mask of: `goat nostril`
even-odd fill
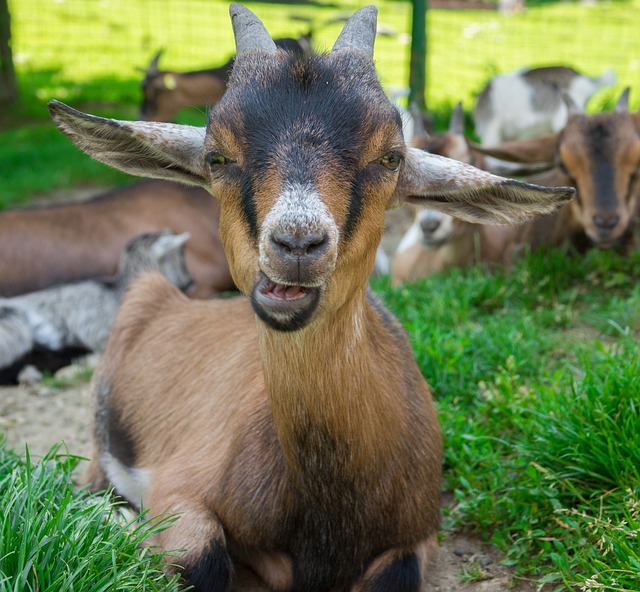
[[[440,224],[439,221],[433,220],[425,220],[427,221],[422,221],[420,225],[422,229],[423,233],[429,234],[434,232],[438,228]]]
[[[284,232],[274,232],[271,238],[272,242],[277,249],[288,255],[301,256],[316,254],[320,254],[324,247],[328,242],[328,234],[320,232],[313,232],[302,235],[298,235]]]
[[[600,228],[605,229],[609,229],[614,228],[618,224],[619,220],[619,215],[603,215],[597,214],[593,216],[594,223]]]

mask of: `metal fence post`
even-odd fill
[[[426,84],[427,36],[426,22],[427,6],[427,0],[412,0],[413,9],[412,16],[412,33],[410,63],[409,86],[409,103],[415,103],[423,113],[427,110],[425,95]]]

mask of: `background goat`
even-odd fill
[[[191,237],[185,248],[186,264],[196,283],[191,297],[204,298],[234,287],[219,236],[219,202],[203,189],[167,181],[147,181],[120,187],[85,201],[0,211],[0,296],[8,297],[74,281],[115,274],[122,253],[127,243],[137,235],[169,228],[178,233],[189,232]]]
[[[541,218],[524,226],[518,242],[529,243],[534,248],[544,245],[558,246],[568,241],[581,251],[592,245],[604,248],[627,243],[631,238],[632,222],[638,207],[638,192],[640,188],[640,113],[630,113],[628,103],[629,89],[625,89],[617,101],[614,111],[590,115],[579,112],[574,105],[568,123],[560,132],[529,140],[509,142],[493,147],[476,146],[476,149],[494,157],[520,163],[540,163],[552,168],[547,172],[529,178],[534,182],[551,186],[569,185],[577,188],[577,198],[553,215]]]
[[[507,253],[515,232],[515,227],[496,226],[470,223],[437,211],[426,208],[418,208],[413,223],[400,242],[391,263],[391,276],[393,285],[398,285],[403,282],[416,280],[450,268],[481,264],[503,264],[508,263]]]
[[[51,365],[55,359],[66,360],[71,349],[71,356],[80,352],[101,352],[104,348],[118,308],[124,295],[134,280],[144,272],[157,271],[179,289],[187,291],[193,287],[193,281],[185,266],[183,248],[189,236],[187,232],[177,236],[168,231],[141,235],[132,240],[126,247],[121,257],[117,274],[113,277],[91,280],[59,286],[11,298],[0,299],[0,383],[15,382],[19,370],[27,363],[38,366],[38,360],[46,360],[47,365],[43,370],[56,370]],[[60,356],[48,356],[45,352],[58,352]]]
[[[573,190],[536,187],[497,177],[466,165],[404,146],[400,117],[381,89],[372,59],[376,27],[376,7],[362,8],[346,23],[330,54],[302,60],[278,50],[261,22],[248,10],[235,4],[230,7],[238,55],[227,92],[209,113],[207,130],[167,124],[106,120],[76,111],[55,101],[49,105],[60,129],[93,157],[133,173],[173,178],[206,186],[221,200],[221,235],[235,282],[247,297],[191,301],[156,275],[141,279],[125,299],[95,380],[97,447],[88,477],[96,488],[110,483],[135,507],[149,508],[151,516],[179,513],[181,517],[155,540],[163,549],[187,549],[175,561],[194,590],[229,590],[247,566],[259,582],[253,589],[287,591],[416,592],[423,589],[429,546],[435,541],[440,513],[441,439],[430,391],[415,362],[405,332],[366,287],[383,231],[385,208],[407,201],[422,202],[473,221],[515,222],[552,210],[572,197]]]
[[[143,95],[139,120],[169,122],[185,107],[201,107],[214,105],[225,92],[234,61],[233,57],[219,67],[185,72],[158,69],[162,50],[155,55],[150,64],[144,72],[145,76],[141,84]],[[277,46],[299,57],[312,56],[311,33],[295,38],[281,38],[274,40]]]
[[[513,232],[513,227],[477,224],[464,221],[444,213],[428,208],[414,206],[414,219],[398,245],[390,264],[392,283],[396,285],[408,280],[416,280],[450,268],[482,263],[504,263],[506,250]],[[412,145],[428,152],[455,159],[481,168],[485,167],[485,155],[471,146],[464,133],[464,113],[460,102],[452,112],[447,132],[429,135],[424,132],[420,125],[416,126],[417,136],[413,138]]]
[[[597,78],[588,77],[571,68],[559,66],[525,69],[495,76],[479,94],[477,104],[473,111],[475,130],[482,145],[493,145],[509,140],[530,138],[561,130],[567,121],[568,110],[563,97],[563,92],[567,94],[579,108],[583,109],[591,96],[601,88],[615,84],[615,73],[610,69]]]

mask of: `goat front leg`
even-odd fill
[[[185,502],[186,496],[181,496],[181,502],[162,506],[153,504],[153,498],[149,498],[149,507],[153,507],[155,516],[177,516],[176,522],[153,537],[152,545],[157,545],[170,552],[184,550],[183,554],[170,554],[167,561],[178,566],[178,570],[169,566],[168,571],[177,571],[186,585],[191,585],[194,592],[227,592],[231,589],[232,571],[232,563],[226,547],[226,541],[222,526],[215,515],[209,510]]]
[[[381,554],[372,561],[363,575],[350,590],[350,592],[423,592],[427,591],[426,576],[429,567],[434,560],[437,549],[437,540],[435,535],[430,539],[413,548],[405,549],[391,549]]]

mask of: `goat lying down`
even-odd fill
[[[142,278],[125,297],[95,379],[95,451],[87,478],[95,489],[109,484],[134,507],[148,509],[151,517],[178,513],[179,519],[154,539],[161,549],[186,549],[170,559],[196,591],[256,590],[322,592],[422,592],[440,519],[441,437],[433,402],[401,326],[366,287],[384,227],[385,209],[406,201],[425,204],[471,221],[514,222],[552,211],[572,197],[571,189],[537,187],[497,177],[469,166],[405,146],[399,115],[382,91],[372,59],[376,27],[376,7],[362,8],[347,21],[331,52],[303,61],[277,49],[262,23],[247,9],[233,3],[230,9],[238,54],[226,94],[210,111],[206,130],[168,124],[106,120],[76,111],[56,101],[49,108],[60,129],[93,157],[133,173],[181,180],[208,187],[221,202],[220,229],[232,274],[244,297],[203,301],[188,300],[158,275]]]
[[[615,73],[610,69],[598,77],[592,78],[581,74],[572,68],[560,66],[520,69],[514,72],[498,75],[491,79],[479,95],[473,114],[476,132],[482,145],[494,145],[504,141],[530,138],[561,130],[567,122],[568,110],[562,95],[567,94],[579,108],[583,109],[591,96],[602,87],[615,85]]]
[[[482,264],[489,265],[503,265],[509,263],[507,255],[516,230],[516,227],[496,226],[470,223],[437,211],[426,208],[417,208],[414,221],[400,242],[391,263],[391,274],[392,284],[397,286],[403,282],[416,280],[450,268]]]
[[[593,246],[603,248],[618,246],[625,248],[632,238],[634,216],[637,212],[640,187],[640,112],[629,112],[629,91],[627,87],[620,96],[613,111],[587,115],[571,102],[569,120],[564,128],[558,132],[533,139],[508,142],[494,146],[474,146],[475,149],[493,157],[516,163],[545,165],[549,170],[528,178],[533,182],[549,186],[574,186],[577,191],[577,199],[551,215],[543,217],[522,226],[515,242],[530,244],[533,249],[543,246],[558,246],[568,243],[581,251]]]
[[[392,258],[390,269],[392,284],[396,286],[406,281],[413,281],[453,267],[462,267],[478,264],[505,264],[505,252],[514,233],[514,227],[470,223],[430,208],[414,206],[414,220],[402,238]],[[486,156],[473,148],[464,134],[464,114],[460,102],[452,111],[447,132],[427,135],[422,127],[416,126],[416,134],[412,141],[412,146],[484,169]]]
[[[100,352],[104,350],[112,324],[123,297],[135,279],[145,272],[157,271],[180,290],[187,291],[193,288],[193,281],[185,266],[183,247],[189,237],[188,233],[176,235],[168,231],[141,235],[129,243],[122,254],[118,271],[114,277],[90,280],[55,287],[11,298],[0,299],[0,383],[14,382],[21,368],[27,363],[38,365],[38,359],[44,359],[47,364],[56,359],[64,360],[66,352]],[[60,357],[46,355],[50,352],[57,352]],[[46,370],[53,370],[52,366],[47,365]]]
[[[181,110],[187,107],[202,107],[214,105],[226,91],[228,79],[232,69],[234,58],[230,59],[222,65],[214,68],[182,72],[170,70],[160,70],[159,63],[162,51],[155,55],[150,64],[144,71],[144,78],[141,83],[143,95],[139,119],[147,121],[171,122]],[[291,38],[281,38],[274,40],[277,46],[299,57],[311,56],[313,52],[310,33],[297,39]]]
[[[205,298],[222,291],[231,290],[234,286],[219,236],[219,202],[203,189],[163,180],[153,180],[126,185],[84,201],[63,203],[41,207],[18,208],[0,212],[0,296],[9,297],[75,281],[115,274],[124,248],[129,241],[138,235],[170,228],[177,233],[189,232],[191,237],[185,248],[186,265],[196,282],[192,297]]]

